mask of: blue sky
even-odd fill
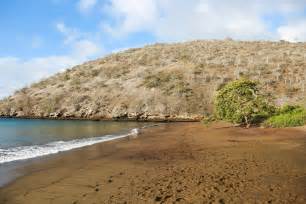
[[[110,3],[106,1],[100,1],[100,6],[87,12],[80,9],[77,1],[73,0],[47,0],[43,1],[35,0],[18,0],[8,1],[0,1],[1,14],[0,12],[0,24],[3,29],[0,34],[0,42],[2,46],[0,48],[0,56],[17,56],[23,58],[40,57],[54,55],[63,55],[69,52],[69,46],[63,44],[65,36],[57,29],[57,24],[61,23],[71,29],[88,36],[86,37],[95,39],[95,43],[100,47],[105,46],[106,52],[118,49],[118,47],[130,47],[134,45],[147,43],[155,40],[149,35],[138,34],[129,36],[123,40],[119,39],[110,39],[108,33],[104,33],[100,25],[104,20],[108,22],[112,20],[103,14],[103,6]],[[102,38],[104,39],[102,43]]]
[[[229,37],[239,40],[287,40],[293,42],[306,41],[306,0],[217,0],[89,0],[1,0],[0,8],[0,97],[7,96],[17,89],[87,60],[98,58],[110,53],[133,47],[137,47],[157,42],[172,42],[199,39],[222,39]]]

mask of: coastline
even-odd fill
[[[267,129],[257,128],[245,129],[222,123],[217,123],[207,127],[199,123],[167,123],[161,126],[153,127],[143,130],[139,136],[134,136],[97,144],[87,147],[57,154],[40,160],[22,169],[24,175],[8,185],[0,189],[0,203],[44,203],[48,202],[63,203],[171,203],[196,203],[200,201],[206,202],[233,203],[251,202],[304,203],[306,199],[306,134],[306,128]]]
[[[39,116],[41,117],[35,116],[12,116],[0,115],[0,119],[31,119],[36,120],[34,119],[41,120],[72,120],[91,121],[119,121],[130,122],[128,121],[137,122],[199,122],[203,119],[201,118],[203,117],[197,116],[193,118],[187,118],[181,117],[183,118],[177,117],[179,118],[173,117],[165,117],[147,118],[149,119],[143,118],[133,118],[123,117],[115,118],[109,117],[111,118],[103,117],[47,117]]]

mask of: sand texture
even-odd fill
[[[207,127],[199,123],[170,123],[144,130],[136,137],[130,137],[52,156],[22,169],[26,175],[0,190],[0,204],[29,203],[33,204],[52,203],[58,204],[129,203],[268,203],[306,203],[306,128],[272,129],[253,128],[248,129],[233,127],[226,124],[215,124]]]

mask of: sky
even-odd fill
[[[231,38],[237,40],[270,40],[274,41],[285,40],[292,42],[306,42],[306,0],[159,0],[29,0],[0,0],[0,98],[8,96],[16,90],[80,63],[133,47],[137,47],[158,42],[176,42],[203,39],[220,39]]]

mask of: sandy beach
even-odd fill
[[[21,169],[24,175],[8,185],[0,189],[0,204],[6,204],[29,203],[33,204],[52,203],[90,204],[107,203],[247,203],[306,203],[306,128],[271,129],[255,128],[245,129],[222,123],[206,126],[200,123],[169,123],[143,130],[137,137],[131,137],[103,143],[51,156]]]

